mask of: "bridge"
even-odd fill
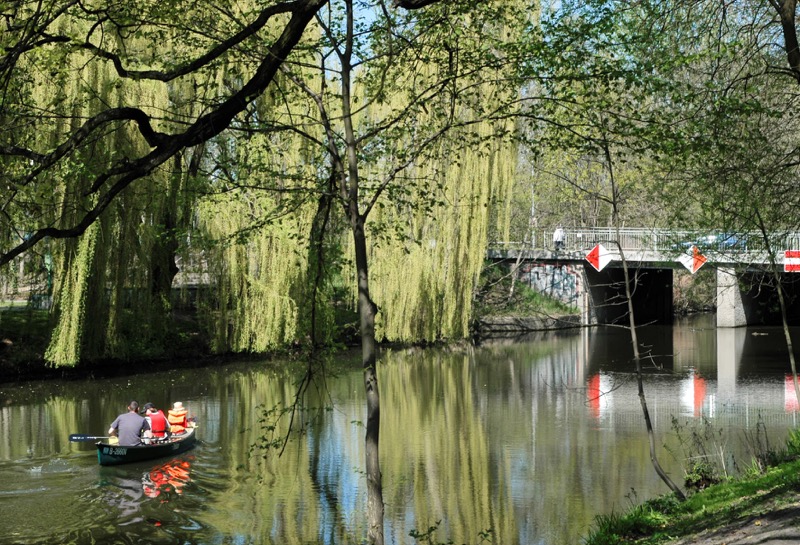
[[[769,233],[766,239],[762,233],[748,232],[741,233],[713,231],[633,228],[623,228],[618,231],[614,228],[569,228],[565,230],[564,250],[558,254],[583,259],[589,251],[598,244],[602,244],[619,259],[619,250],[623,251],[627,260],[633,262],[674,262],[676,267],[681,266],[678,257],[694,245],[711,260],[727,263],[769,265],[769,250],[767,242],[777,254],[781,265],[784,250],[795,249],[800,250],[800,232]],[[490,244],[490,252],[512,252],[525,251],[544,259],[555,258],[551,232],[537,229],[531,232],[531,240],[520,242],[498,242]]]
[[[789,306],[789,317],[792,322],[800,322],[800,292],[800,276],[783,272],[785,250],[800,250],[800,232],[768,233],[736,233],[713,231],[624,228],[568,228],[565,232],[563,249],[554,250],[551,232],[533,231],[530,241],[491,243],[487,253],[489,259],[515,268],[519,279],[539,291],[578,307],[583,324],[626,322],[628,313],[624,287],[623,256],[629,267],[635,315],[640,323],[671,323],[674,311],[673,294],[675,271],[701,264],[698,274],[716,274],[717,327],[735,327],[775,321],[778,305],[772,263],[777,267]],[[587,261],[587,254],[601,244],[608,263],[598,270]],[[700,261],[690,259],[697,251]]]

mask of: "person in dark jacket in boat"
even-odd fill
[[[162,410],[156,408],[153,403],[148,402],[144,406],[144,414],[145,418],[148,422],[150,428],[150,432],[145,432],[145,438],[153,438],[157,442],[165,438],[170,430],[170,425]]]
[[[120,415],[115,419],[108,431],[108,435],[112,436],[116,435],[119,439],[119,445],[124,446],[133,446],[141,444],[141,439],[143,432],[150,429],[149,424],[145,418],[138,413],[139,406],[136,401],[131,401],[127,407],[128,412]]]

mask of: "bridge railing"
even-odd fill
[[[677,255],[696,245],[702,252],[713,252],[730,255],[745,254],[762,256],[760,260],[767,258],[767,244],[762,233],[757,232],[735,233],[730,232],[675,229],[622,228],[618,231],[614,228],[572,228],[566,227],[564,243],[566,251],[588,251],[598,244],[602,244],[612,251],[617,249],[617,243],[623,251],[649,251]],[[554,248],[552,230],[532,230],[529,239],[522,241],[502,241],[490,243],[490,249],[501,250],[550,250]],[[769,244],[780,262],[785,250],[800,250],[800,232],[769,233]]]

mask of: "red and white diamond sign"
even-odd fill
[[[800,272],[800,250],[786,250],[784,258],[784,272]]]
[[[702,254],[700,252],[696,246],[692,246],[690,253],[685,253],[679,257],[679,261],[693,274],[697,272],[706,262],[707,258]]]
[[[598,244],[587,254],[586,259],[599,273],[612,259],[607,249],[602,244]]]

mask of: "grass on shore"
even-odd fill
[[[595,527],[586,540],[586,545],[617,545],[622,544],[653,545],[666,544],[681,538],[733,524],[748,517],[762,516],[797,502],[800,498],[800,430],[795,430],[790,436],[780,462],[761,472],[753,471],[741,477],[730,479],[697,492],[682,503],[672,495],[663,496],[636,506],[626,513],[597,516]]]

